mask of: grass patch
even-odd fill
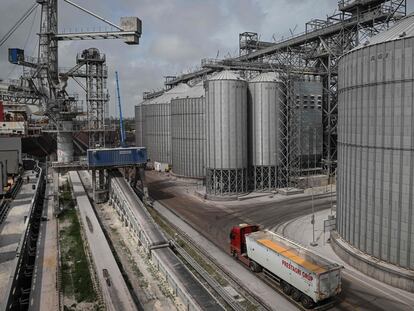
[[[84,246],[81,234],[81,229],[75,208],[71,208],[64,211],[59,219],[61,227],[60,234],[61,255],[62,269],[62,282],[63,292],[65,296],[74,298],[78,303],[83,302],[95,302],[97,298],[93,285],[88,265],[88,261],[85,253]]]
[[[75,207],[75,202],[72,196],[70,185],[68,181],[66,181],[61,187],[60,185],[59,204],[62,208],[66,208],[70,209]]]

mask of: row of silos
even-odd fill
[[[136,111],[137,130],[142,123],[142,134],[137,133],[137,142],[147,146],[150,160],[172,164],[173,173],[182,177],[199,178],[206,178],[206,191],[211,195],[217,196],[236,195],[252,190],[256,191],[271,190],[278,187],[278,175],[280,152],[281,105],[284,99],[283,84],[276,73],[263,73],[248,82],[232,71],[223,71],[207,79],[204,84],[200,83],[192,87],[181,85],[167,92],[161,97],[144,102]],[[306,84],[311,81],[298,81],[297,93],[304,97],[321,98],[322,91]],[[319,109],[320,118],[314,118],[304,110],[299,109],[304,118],[297,121],[309,127],[321,127],[321,110]],[[322,141],[322,133],[317,131],[318,141]],[[166,149],[169,156],[162,156]]]
[[[152,162],[171,163],[171,100],[182,97],[188,91],[189,87],[187,84],[179,84],[179,85],[167,91],[162,95],[143,102],[139,105],[141,108],[136,108],[136,119],[142,130],[142,134],[138,133],[137,141],[140,139],[143,145],[147,147],[148,157]]]
[[[342,239],[364,253],[374,257],[376,261],[383,261],[414,270],[414,107],[413,102],[414,76],[413,72],[414,48],[414,15],[410,15],[388,31],[371,38],[369,43],[358,47],[342,57],[339,66],[339,109],[338,132],[338,169],[337,230]]]

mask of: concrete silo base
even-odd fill
[[[353,267],[365,274],[373,278],[390,285],[410,292],[414,292],[414,270],[405,269],[380,260],[364,253],[352,246],[340,237],[336,231],[331,232],[331,245],[336,254],[343,260]]]

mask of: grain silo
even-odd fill
[[[146,102],[143,102],[135,106],[135,145],[138,146],[143,146],[143,123],[142,110],[143,104]]]
[[[355,266],[370,275],[399,287],[414,291],[414,282],[412,278],[412,269],[414,269],[414,215],[413,211],[414,191],[414,114],[413,98],[414,15],[410,15],[391,29],[372,38],[365,44],[354,49],[342,57],[339,66],[339,111],[338,134],[338,173],[337,230],[343,242],[356,248],[370,257],[360,260],[353,258]],[[391,273],[393,269],[376,269],[382,262],[390,263],[409,270],[398,269],[398,278]],[[411,287],[407,287],[407,278],[403,281],[403,275],[411,270]]]
[[[224,71],[215,75],[206,81],[205,85],[206,95],[206,149],[206,190],[209,195],[220,196],[236,195],[247,191],[248,180],[247,171],[248,166],[247,141],[247,82],[231,71]]]
[[[188,178],[205,178],[205,144],[206,140],[205,135],[205,93],[203,83],[201,82],[188,89],[181,97],[171,101],[171,125],[172,147],[172,172],[178,176]]]
[[[259,75],[249,82],[249,139],[249,144],[252,185],[254,191],[272,190],[278,186],[278,169],[280,146],[279,132],[281,103],[283,99],[282,84],[277,73],[272,72],[268,72]]]
[[[148,157],[151,162],[158,162],[167,164],[171,164],[171,133],[170,129],[171,125],[170,123],[171,119],[171,100],[175,98],[180,98],[189,88],[188,84],[180,84],[167,91],[161,96],[151,99],[143,105],[143,132],[145,133],[143,138],[145,147],[147,147]]]
[[[295,117],[297,133],[297,142],[299,146],[300,158],[300,163],[302,174],[306,174],[318,171],[321,167],[321,161],[323,149],[323,132],[322,109],[323,84],[318,76],[303,75],[297,80],[293,81],[293,90],[296,103]]]

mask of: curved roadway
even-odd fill
[[[256,223],[270,229],[278,226],[298,217],[312,213],[311,195],[303,195],[287,198],[285,200],[268,202],[259,202],[255,203],[251,200],[232,204],[220,202],[205,201],[191,195],[175,182],[150,172],[146,177],[150,196],[161,203],[179,216],[226,253],[228,249],[228,234],[232,226],[242,223]],[[389,289],[385,286],[379,289],[378,282],[369,282],[369,278],[364,280],[343,277],[343,291],[340,297],[340,303],[335,306],[334,310],[371,310],[375,311],[382,310],[386,311],[411,310],[406,304],[401,303],[397,295],[393,297],[384,294]],[[314,195],[314,208],[316,212],[330,208],[331,203],[330,194]]]

